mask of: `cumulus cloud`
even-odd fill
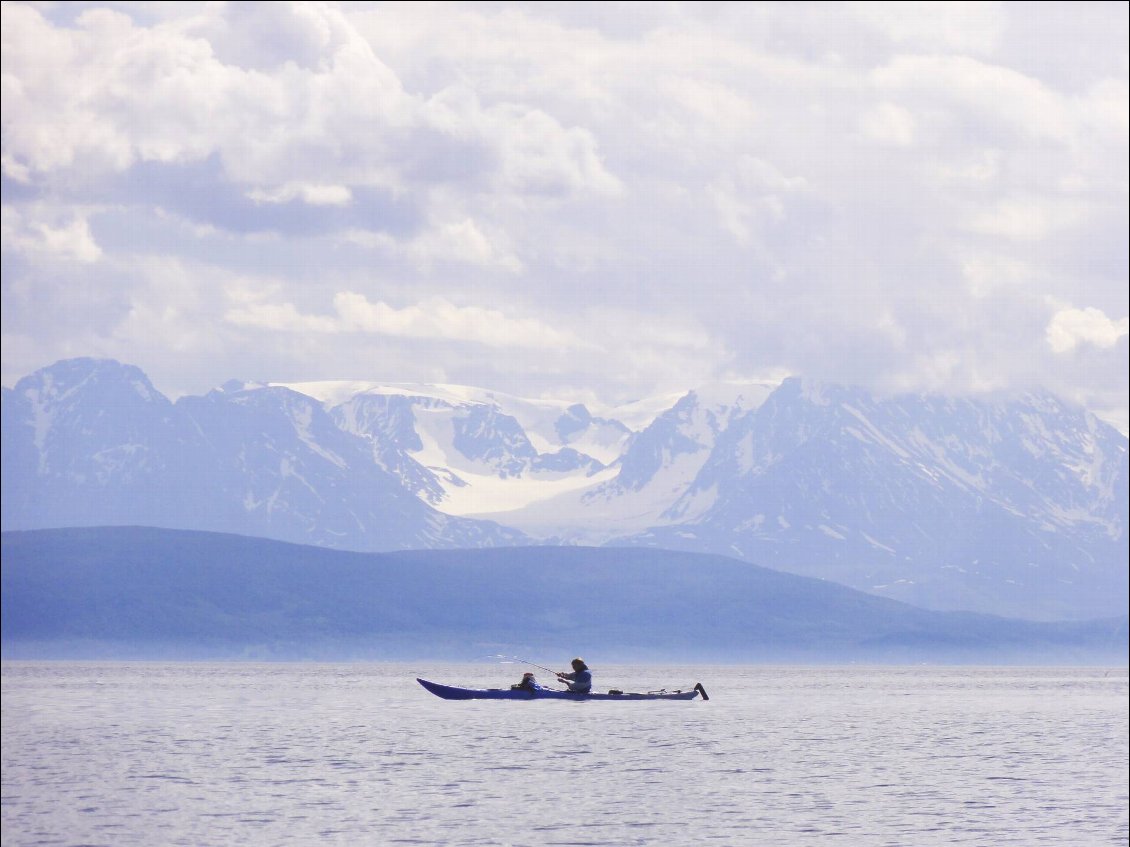
[[[347,205],[352,199],[352,193],[348,187],[340,185],[317,185],[301,183],[288,183],[269,190],[263,189],[252,189],[247,192],[247,196],[254,201],[266,203],[286,203],[298,198],[309,205]]]
[[[578,385],[586,396],[638,397],[731,373],[799,373],[825,380],[960,392],[1039,383],[1107,410],[1127,401],[1125,343],[1130,118],[1125,13],[1119,4],[572,4],[6,4],[2,6],[3,343],[5,384],[56,355],[139,351],[157,383],[176,361],[178,385],[211,387],[232,375],[379,378],[501,380],[511,392],[538,394]]]
[[[1081,309],[1075,308],[1065,308],[1057,311],[1047,326],[1046,336],[1049,346],[1057,353],[1068,353],[1083,343],[1102,348],[1111,348],[1130,333],[1130,320],[1126,317],[1114,321],[1101,310],[1091,307]]]
[[[246,185],[255,199],[276,202],[297,196],[311,203],[342,203],[351,183],[407,188],[432,179],[426,158],[422,170],[411,167],[420,148],[448,148],[432,155],[458,157],[484,147],[489,155],[475,159],[491,171],[485,178],[508,190],[543,195],[586,190],[615,194],[620,184],[602,165],[594,136],[583,128],[566,126],[542,110],[519,104],[481,105],[474,94],[459,87],[426,98],[409,93],[337,8],[314,4],[271,4],[249,19],[252,9],[235,6],[207,10],[204,18],[139,27],[126,14],[99,8],[84,10],[71,29],[52,25],[30,5],[4,4],[4,165],[9,176],[24,181],[68,168],[121,171],[140,161],[181,162],[219,156],[230,179]],[[460,173],[457,178],[474,182],[484,175]]]
[[[916,103],[919,111],[946,106],[942,126],[951,131],[961,131],[963,122],[975,121],[985,130],[1002,129],[1064,141],[1069,139],[1073,129],[1068,98],[1050,89],[1041,82],[1015,70],[964,56],[902,55],[874,73],[874,79],[880,90]]]
[[[518,258],[500,248],[485,235],[473,219],[465,218],[429,229],[408,243],[405,248],[408,254],[419,266],[430,268],[434,263],[444,261],[486,266],[496,266],[516,273],[522,270],[522,264]]]
[[[122,170],[138,159],[169,161],[205,156],[215,148],[214,136],[231,117],[233,76],[216,63],[206,42],[185,38],[163,28],[137,29],[128,16],[106,9],[87,9],[79,17],[74,28],[54,27],[29,5],[5,4],[3,10],[4,145],[7,174],[24,180],[63,169]]]
[[[6,248],[48,261],[74,261],[84,263],[92,263],[102,257],[102,251],[92,235],[87,217],[79,209],[60,214],[52,214],[48,209],[34,208],[23,210],[5,204],[3,208],[3,223],[2,236]]]
[[[1086,210],[1077,203],[1064,198],[1058,202],[1038,197],[1004,199],[973,213],[968,223],[969,228],[979,233],[1022,241],[1036,242],[1046,238],[1055,230],[1075,225],[1084,218]]]
[[[915,121],[911,111],[891,102],[882,102],[870,109],[861,117],[860,127],[864,134],[881,143],[896,146],[908,146],[914,142]]]
[[[863,19],[898,45],[931,51],[942,50],[979,54],[991,52],[1003,36],[1006,21],[997,4],[976,2],[895,2],[880,0],[880,2],[859,2],[852,4]]]
[[[432,223],[409,238],[397,239],[387,233],[353,229],[341,234],[342,241],[406,259],[418,270],[429,271],[438,265],[448,264],[503,269],[515,274],[523,271],[523,263],[505,245],[505,234],[495,233],[489,237],[473,218],[467,217],[448,222]]]
[[[225,320],[236,325],[282,332],[346,333],[367,333],[405,338],[467,342],[498,348],[546,348],[558,350],[584,346],[577,338],[531,318],[509,316],[500,311],[476,306],[460,306],[439,297],[399,308],[382,301],[373,302],[357,292],[344,291],[334,295],[333,302],[335,315],[304,314],[292,303],[255,302],[238,305],[226,313]]]
[[[739,157],[732,172],[719,177],[708,188],[708,193],[716,208],[723,228],[733,236],[738,245],[748,246],[761,240],[756,235],[762,230],[761,221],[766,219],[775,222],[781,222],[786,216],[786,201],[789,194],[805,191],[807,184],[804,178],[784,176],[773,164],[757,157],[745,155]]]

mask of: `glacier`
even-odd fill
[[[666,549],[718,554],[933,609],[966,610],[1052,620],[1123,615],[1127,606],[1127,438],[1078,406],[1038,390],[996,396],[875,395],[861,388],[792,378],[776,383],[715,383],[670,396],[593,409],[570,400],[525,398],[469,386],[349,381],[262,383],[232,380],[206,395],[168,400],[137,367],[108,360],[76,359],[55,363],[3,389],[3,531],[71,526],[135,525],[228,532],[356,551],[568,544]]]

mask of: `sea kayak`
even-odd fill
[[[568,700],[612,700],[616,701],[639,700],[691,700],[701,695],[703,700],[710,699],[701,683],[696,683],[692,689],[671,691],[663,690],[637,693],[614,690],[604,693],[599,692],[577,693],[564,690],[548,689],[533,691],[522,689],[473,689],[448,686],[417,678],[418,682],[428,691],[443,699],[452,700],[484,699],[519,700],[561,699]]]

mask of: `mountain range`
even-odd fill
[[[1127,613],[1128,452],[1126,436],[1082,409],[1042,392],[970,399],[912,394],[881,397],[859,388],[791,378],[777,384],[720,384],[594,412],[582,404],[521,398],[465,386],[336,382],[261,384],[233,381],[203,396],[164,397],[138,368],[110,360],[77,359],[58,362],[2,389],[2,530],[135,525],[240,534],[351,551],[446,550],[530,545],[635,548],[721,555],[936,610],[964,610],[1042,620],[1118,617]]]

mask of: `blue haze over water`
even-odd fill
[[[857,845],[1124,845],[1128,838],[1128,677],[1126,668],[771,667],[767,666],[595,667],[598,688],[686,687],[701,680],[711,695],[710,702],[447,702],[431,696],[413,681],[417,675],[457,685],[504,686],[517,679],[521,666],[411,664],[3,663],[3,840],[5,845],[251,845],[362,844],[502,845],[832,844]]]

